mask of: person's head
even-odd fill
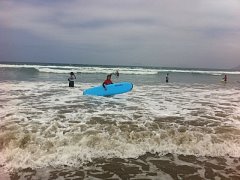
[[[71,71],[70,75],[74,75],[73,71],[72,73]]]
[[[109,74],[108,76],[107,74],[107,79],[110,80],[111,78],[111,74]]]

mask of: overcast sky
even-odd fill
[[[63,63],[96,64],[131,65],[141,65],[177,67],[231,68],[240,64],[240,0],[20,0],[0,0],[0,61],[56,62]]]

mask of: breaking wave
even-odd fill
[[[155,75],[168,72],[173,73],[182,73],[201,74],[207,74],[214,75],[218,76],[224,74],[240,74],[240,72],[238,71],[228,71],[210,70],[212,71],[206,70],[191,70],[185,69],[187,70],[179,69],[165,69],[157,68],[129,67],[117,67],[91,66],[73,66],[43,65],[16,65],[4,64],[0,64],[0,68],[9,68],[17,70],[23,69],[25,72],[27,68],[28,69],[42,73],[52,73],[63,74],[67,74],[70,72],[91,74],[98,73],[103,73],[107,74],[116,72],[117,70],[122,74],[143,75]]]
[[[81,90],[97,84],[82,84],[81,88],[66,89],[64,84],[49,82],[21,82],[17,83],[0,84],[2,89],[0,96],[0,101],[4,103],[0,110],[1,125],[0,136],[0,148],[5,166],[10,169],[48,167],[53,167],[66,165],[76,167],[80,166],[97,158],[136,158],[148,152],[164,155],[168,153],[201,156],[227,156],[240,157],[240,143],[239,139],[240,129],[239,117],[240,110],[239,106],[240,98],[238,89],[229,90],[216,85],[195,86],[177,85],[171,88],[167,85],[135,86],[132,93],[108,98],[79,96]]]

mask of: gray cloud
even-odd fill
[[[171,66],[215,67],[222,68],[234,66],[240,64],[240,26],[239,22],[240,16],[240,2],[235,0],[204,0],[200,1],[194,0],[133,0],[129,1],[125,0],[100,0],[78,1],[73,1],[42,1],[10,1],[2,1],[0,8],[0,27],[14,31],[15,37],[20,36],[23,32],[31,34],[31,40],[22,40],[22,43],[28,45],[28,49],[32,49],[31,44],[36,44],[38,39],[41,38],[41,43],[49,49],[44,57],[45,61],[50,61],[54,58],[54,53],[60,53],[56,57],[66,57],[62,60],[57,58],[55,61],[65,61],[65,58],[74,63],[121,64],[138,64],[148,65]],[[22,49],[21,58],[32,57],[30,52],[25,53],[26,49]],[[38,54],[41,59],[44,48],[39,47],[38,50],[34,50],[35,56]],[[8,56],[7,52],[1,56],[5,58]],[[3,36],[7,35],[8,31],[4,31]],[[12,41],[17,41],[21,38],[16,38]]]

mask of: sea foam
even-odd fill
[[[179,73],[198,74],[208,74],[216,76],[219,76],[224,74],[239,75],[240,71],[236,71],[210,70],[199,70],[193,69],[195,70],[167,68],[169,69],[138,67],[119,67],[89,66],[77,66],[67,65],[63,66],[51,65],[20,65],[4,64],[0,64],[0,68],[9,68],[22,69],[20,68],[28,69],[32,68],[39,72],[44,73],[45,73],[68,74],[69,72],[80,73],[90,74],[99,73],[103,73],[107,74],[114,73],[118,70],[121,74],[138,75],[155,75],[163,73]]]
[[[110,158],[114,157],[125,158],[136,158],[148,152],[164,155],[169,153],[200,156],[227,156],[240,157],[240,144],[239,139],[240,129],[239,116],[240,98],[238,89],[233,88],[229,89],[219,85],[191,85],[175,84],[175,88],[169,88],[173,85],[163,84],[144,86],[134,86],[133,92],[113,97],[89,97],[80,95],[82,90],[98,84],[86,83],[77,88],[71,89],[65,88],[65,84],[52,82],[22,82],[15,83],[11,82],[5,83],[0,83],[1,89],[0,99],[3,105],[0,112],[1,122],[0,140],[1,144],[1,152],[5,161],[5,166],[10,169],[17,168],[36,168],[50,166],[80,166],[97,158]]]

